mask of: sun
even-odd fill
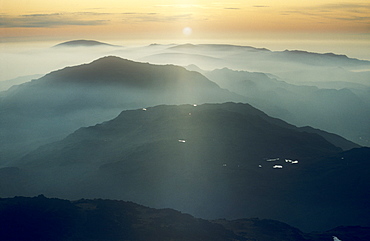
[[[189,27],[185,27],[182,31],[184,35],[189,36],[192,34],[192,29]]]

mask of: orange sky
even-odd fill
[[[286,0],[282,1],[272,0],[226,1],[200,0],[139,0],[135,1],[115,0],[65,0],[61,1],[39,0],[0,0],[0,41],[9,41],[13,39],[42,38],[48,39],[59,38],[93,38],[97,39],[122,38],[179,38],[184,37],[182,29],[189,26],[193,31],[185,37],[191,38],[213,37],[220,38],[255,33],[294,33],[309,32],[322,34],[333,33],[353,33],[370,34],[370,2],[366,0],[349,0],[345,1],[329,0]]]

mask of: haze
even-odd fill
[[[16,1],[0,0],[0,49],[2,56],[0,60],[0,81],[28,74],[44,74],[51,70],[84,61],[92,61],[97,54],[93,53],[88,56],[71,60],[70,55],[58,54],[59,64],[49,58],[35,57],[34,52],[27,48],[31,45],[44,49],[64,41],[76,39],[93,39],[126,46],[131,45],[158,43],[224,43],[267,48],[274,50],[297,49],[322,53],[330,52],[347,55],[351,57],[370,60],[370,20],[368,16],[370,5],[367,0],[354,0],[341,2],[329,0],[323,1],[234,1],[224,2],[208,0],[202,1],[171,1],[167,0],[159,1],[152,0],[140,1],[72,1],[68,0],[60,2],[40,0],[30,1],[22,0]],[[15,63],[19,63],[23,68],[19,69]],[[42,63],[42,67],[37,67],[36,63]]]
[[[250,217],[276,219],[306,230],[328,230],[338,226],[370,226],[369,207],[370,171],[368,163],[370,156],[370,5],[368,0],[349,0],[341,2],[330,0],[275,1],[271,0],[231,1],[194,0],[98,1],[0,0],[0,185],[0,197],[45,195],[51,197],[71,199],[94,198],[128,200],[150,207],[175,209],[202,218],[223,218],[230,219]]]

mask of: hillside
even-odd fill
[[[211,221],[195,218],[189,215],[170,209],[154,209],[130,202],[107,200],[92,200],[84,199],[76,201],[71,201],[56,199],[50,199],[41,195],[33,198],[18,197],[9,199],[0,199],[0,234],[3,239],[10,240],[42,240],[94,240],[98,241],[107,240],[141,240],[152,241],[175,240],[204,241],[208,240],[217,241],[245,241],[249,240],[272,241],[332,241],[334,236],[343,241],[364,241],[369,239],[370,229],[363,227],[341,227],[321,233],[304,233],[297,229],[288,225],[274,220],[244,219],[229,221],[224,219]]]
[[[97,125],[80,129],[61,141],[43,146],[23,157],[11,174],[0,175],[3,180],[11,180],[12,187],[2,188],[4,196],[45,194],[51,196],[71,199],[86,198],[104,198],[130,200],[157,208],[171,207],[204,218],[229,218],[256,217],[278,219],[306,230],[325,229],[341,225],[366,225],[368,221],[364,214],[369,208],[365,205],[370,197],[361,191],[369,189],[366,163],[370,154],[368,148],[354,149],[345,154],[338,148],[319,135],[305,132],[280,120],[272,118],[247,104],[224,103],[219,104],[164,106],[125,111],[113,120]],[[346,185],[337,186],[338,175]]]
[[[280,80],[267,74],[244,71],[234,71],[226,68],[209,71],[201,71],[202,74],[222,87],[248,98],[248,103],[262,110],[268,114],[281,119],[298,126],[309,126],[340,135],[356,143],[366,146],[370,146],[370,126],[367,120],[370,119],[370,103],[364,96],[360,95],[355,91],[350,89],[322,89],[314,86],[300,85],[294,85]],[[338,145],[345,149],[350,149],[356,147],[353,143],[347,143],[344,141],[337,141]],[[366,91],[365,87],[361,90]]]
[[[197,72],[188,71],[184,68],[171,65],[163,66],[135,62],[111,56],[99,59],[90,63],[66,68],[49,73],[43,77],[15,87],[2,93],[0,101],[0,124],[0,140],[4,140],[0,148],[0,164],[8,163],[40,145],[61,139],[80,127],[92,125],[116,117],[122,110],[164,104],[202,103],[209,102],[240,101],[244,98],[221,88]]]

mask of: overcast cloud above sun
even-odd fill
[[[238,35],[246,33],[271,32],[277,33],[298,32],[331,33],[353,33],[370,34],[370,2],[366,0],[350,0],[344,1],[324,0],[278,1],[272,0],[230,1],[220,1],[206,0],[198,1],[164,0],[158,1],[154,0],[136,1],[108,0],[103,1],[77,0],[52,1],[48,0],[0,0],[0,34],[1,40],[34,36],[44,37],[63,36],[76,36],[89,34],[91,36],[133,36],[150,38],[150,36],[193,37],[212,36],[221,37],[227,35]]]

